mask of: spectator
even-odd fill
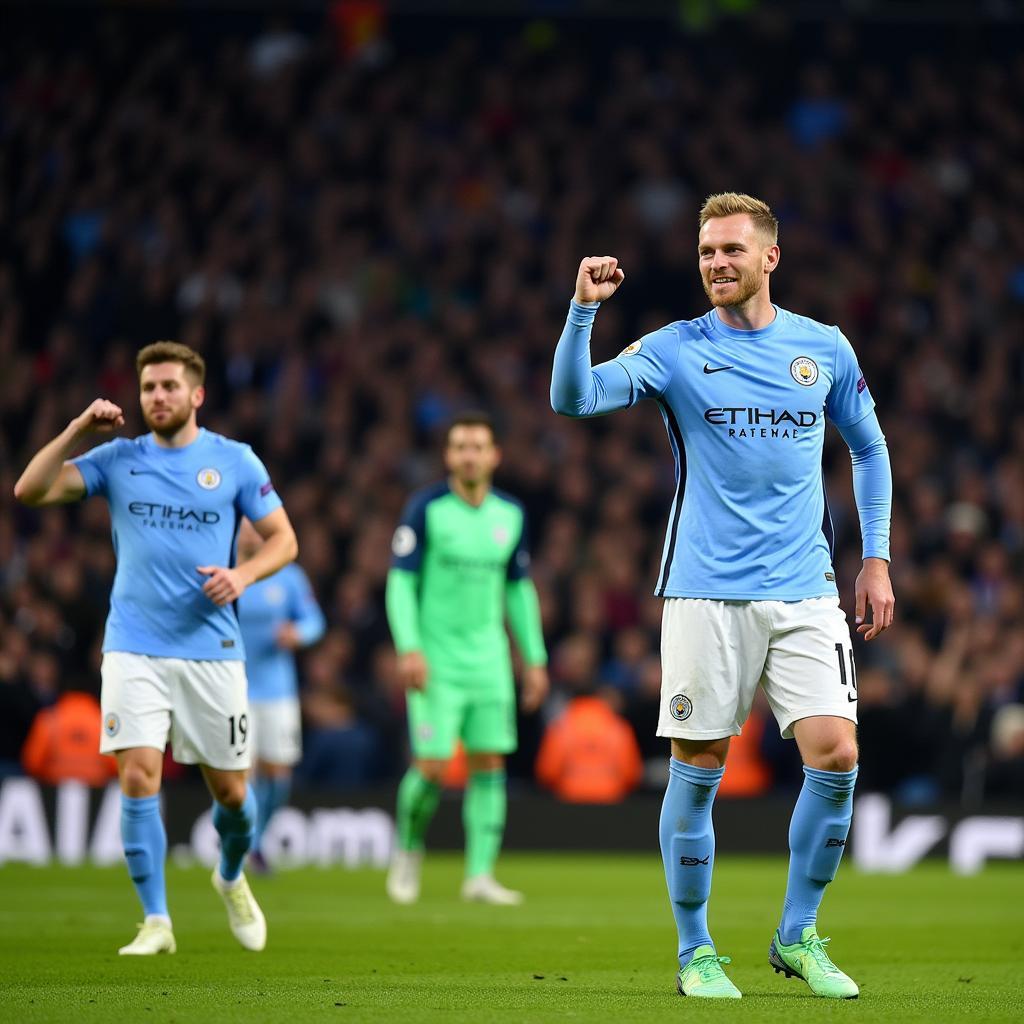
[[[22,763],[27,774],[48,785],[57,785],[70,780],[99,788],[118,776],[116,762],[112,756],[99,754],[102,724],[100,704],[93,695],[77,691],[65,691],[54,704],[37,712],[22,752]]]

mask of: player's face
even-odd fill
[[[184,364],[173,362],[150,364],[142,369],[140,380],[140,403],[144,419],[148,428],[159,436],[172,437],[187,424],[203,401],[204,393],[202,386],[194,385],[187,375]]]
[[[445,456],[447,469],[462,485],[476,485],[489,482],[500,460],[500,453],[489,428],[482,425],[457,425],[450,430]]]
[[[740,306],[759,293],[778,259],[778,247],[767,240],[747,214],[735,214],[730,216],[710,219],[700,231],[698,244],[699,264],[704,290],[712,304],[717,307]]]

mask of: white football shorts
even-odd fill
[[[836,596],[793,601],[729,601],[706,599],[675,598],[665,599],[661,645],[662,663],[662,699],[657,736],[698,740],[738,735],[749,714],[758,684],[762,686],[784,738],[792,738],[794,722],[811,716],[835,716],[857,722],[857,688],[850,631]]]
[[[236,660],[189,660],[111,651],[103,654],[101,701],[103,715],[102,754],[135,747],[151,747],[163,751],[170,737],[174,760],[186,764],[200,764],[223,770],[241,770],[250,768],[250,723],[244,662]]]
[[[267,701],[250,701],[251,723],[254,756],[256,760],[281,765],[294,765],[300,761],[302,753],[300,704],[298,698],[283,698]]]

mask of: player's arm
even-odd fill
[[[298,650],[312,645],[322,637],[326,629],[326,620],[317,600],[311,584],[300,567],[294,566],[292,571],[293,577],[289,582],[295,584],[291,588],[292,599],[289,619],[280,626],[276,638],[278,646],[287,650]]]
[[[79,416],[72,420],[60,434],[37,452],[15,484],[14,495],[17,500],[31,506],[41,506],[71,502],[85,497],[87,492],[85,480],[79,468],[67,460],[84,437],[92,433],[110,433],[124,426],[124,416],[120,407],[104,399],[97,399]]]
[[[223,606],[237,600],[249,585],[276,572],[295,559],[298,552],[297,540],[291,523],[283,507],[280,506],[258,520],[253,520],[253,525],[263,540],[261,547],[251,558],[237,567],[199,566],[197,570],[208,578],[201,589],[215,605]]]
[[[857,422],[838,427],[850,451],[853,470],[853,485],[863,543],[863,567],[856,580],[856,629],[868,640],[872,640],[892,624],[894,613],[894,596],[889,574],[889,536],[892,496],[892,479],[887,444],[873,409]],[[872,623],[865,622],[868,605],[872,611]]]
[[[416,495],[407,503],[393,537],[391,563],[386,583],[385,602],[387,619],[398,657],[398,678],[406,689],[422,690],[427,685],[428,665],[422,650],[419,603],[420,573],[426,542],[426,501],[422,495]]]
[[[609,361],[593,367],[591,363],[590,340],[592,326],[599,304],[613,295],[625,277],[615,257],[587,257],[580,264],[575,291],[566,323],[555,350],[550,395],[551,406],[556,413],[573,417],[586,417],[604,414],[630,406],[636,399],[635,387],[629,375],[617,361]]]
[[[398,673],[401,683],[408,689],[423,689],[427,683],[428,667],[422,651],[422,642],[419,621],[419,604],[418,599],[419,573],[393,566],[388,572],[385,595],[386,615],[398,657]]]
[[[549,690],[549,681],[547,669],[547,654],[543,636],[539,602],[535,586],[528,577],[506,583],[506,608],[509,624],[525,665],[522,689],[522,706],[525,711],[533,712],[544,702]]]
[[[543,636],[540,607],[536,589],[528,574],[530,560],[525,519],[524,519],[518,542],[509,560],[506,573],[505,596],[506,613],[511,631],[522,656],[525,667],[522,684],[522,708],[529,713],[538,709],[547,696],[549,689],[547,666],[548,658]]]

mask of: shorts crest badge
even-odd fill
[[[121,724],[118,715],[112,712],[108,712],[104,717],[104,730],[109,737],[116,736],[120,729]]]
[[[211,490],[215,489],[220,485],[222,478],[220,473],[216,468],[208,467],[200,470],[197,475],[196,480],[200,487],[206,490]]]
[[[677,694],[672,697],[670,703],[670,710],[673,717],[679,721],[684,721],[690,717],[693,709],[692,701],[686,696],[682,694]]]
[[[801,356],[793,360],[790,366],[790,374],[797,383],[808,387],[812,385],[817,381],[819,373],[817,365],[813,359],[805,356]]]

